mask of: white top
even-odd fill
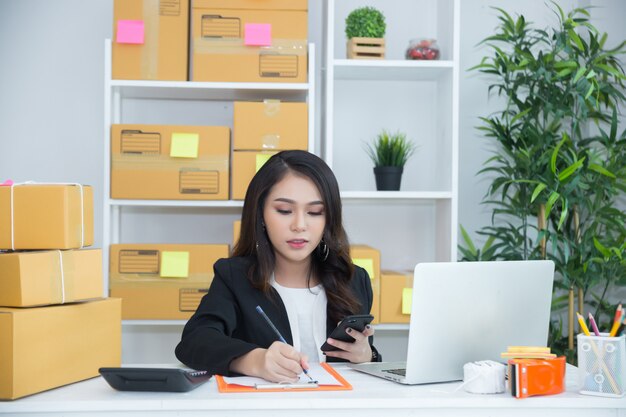
[[[293,345],[296,350],[308,356],[309,362],[321,362],[325,361],[325,357],[319,349],[326,339],[326,315],[327,300],[324,289],[321,284],[311,288],[289,288],[278,284],[272,275],[271,285],[277,290],[285,306],[287,313],[293,340]]]

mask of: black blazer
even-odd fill
[[[196,311],[186,324],[180,342],[175,350],[176,357],[188,367],[226,376],[232,375],[229,366],[231,361],[257,348],[267,348],[278,339],[276,335],[255,309],[259,304],[289,344],[294,344],[285,307],[278,293],[271,287],[275,299],[271,299],[251,285],[247,277],[247,272],[250,262],[248,258],[237,257],[218,260],[214,266],[214,278],[208,292],[202,299]],[[371,309],[373,296],[370,280],[366,271],[355,265],[355,273],[351,282],[351,290],[362,306],[357,314],[368,314]],[[329,319],[327,323],[327,338],[337,324]],[[341,361],[335,358],[327,357],[328,361]],[[372,345],[373,337],[369,337]]]

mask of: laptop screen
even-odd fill
[[[415,267],[406,373],[407,379],[413,383],[439,382],[463,379],[462,366],[468,362],[490,359],[502,362],[500,353],[506,351],[508,346],[519,345],[546,346],[547,342],[554,271],[554,263],[550,261],[509,261],[505,262],[476,262],[420,263]]]

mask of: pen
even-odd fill
[[[594,333],[596,336],[600,336],[600,333],[592,313],[588,313],[588,315],[592,329]]]
[[[590,336],[590,333],[582,315],[581,314],[577,312],[577,316],[581,329],[586,336]]]
[[[270,319],[266,314],[261,307],[257,305],[256,307],[256,311],[262,316],[270,327],[275,333],[281,342],[287,344],[286,340],[283,337],[279,331],[275,326]],[[309,375],[307,370],[303,368],[303,372],[307,375],[310,380],[313,381],[313,378]]]

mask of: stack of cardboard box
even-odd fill
[[[130,79],[184,81],[239,82],[278,82],[299,83],[307,81],[308,0],[192,0],[171,0],[166,1],[144,0],[115,0],[114,5],[114,19],[112,56],[113,64],[112,79]]]
[[[262,102],[234,102],[234,109],[233,148],[232,171],[232,188],[231,199],[236,200],[243,200],[250,181],[263,164],[276,152],[284,150],[308,150],[308,108],[307,103],[297,102],[281,102],[277,100],[266,100]]]
[[[14,399],[96,376],[100,367],[121,365],[121,299],[102,299],[103,290],[101,249],[83,249],[93,243],[93,200],[91,187],[74,184],[26,184],[13,186],[0,186],[0,281],[0,399]]]

